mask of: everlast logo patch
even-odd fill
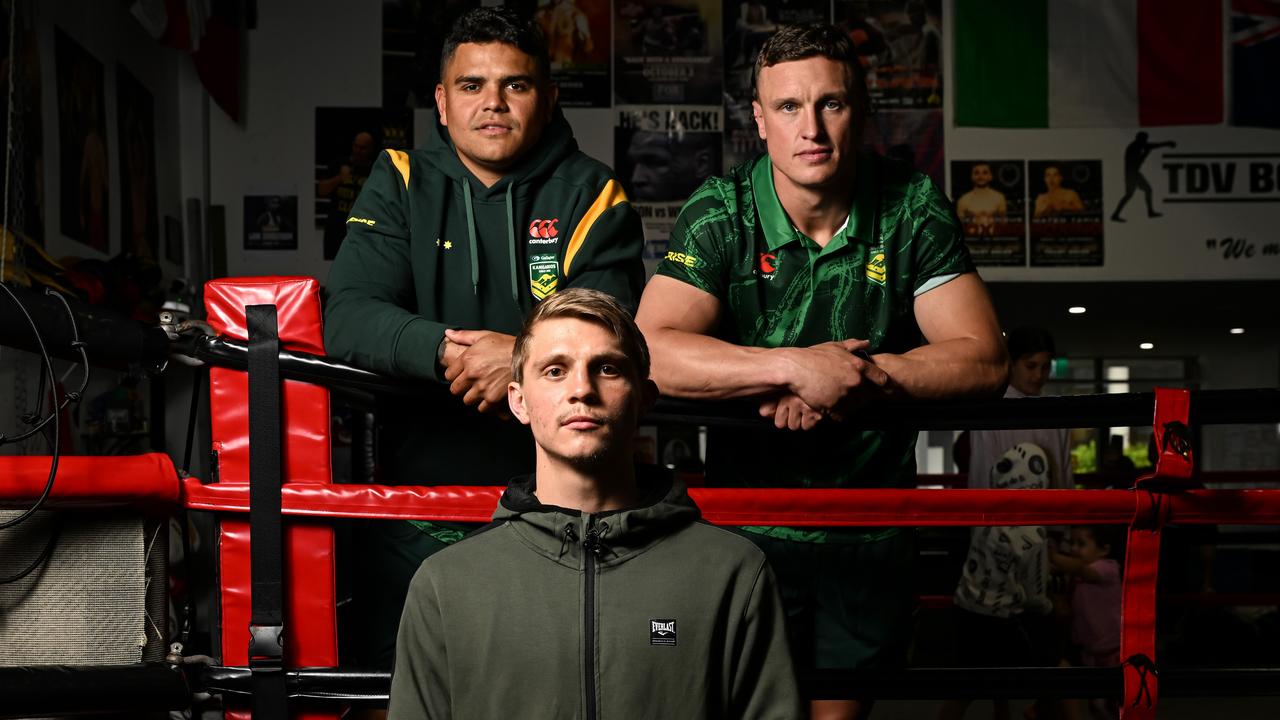
[[[651,619],[650,645],[660,645],[675,646],[677,643],[676,624],[676,619]]]

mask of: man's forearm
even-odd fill
[[[872,355],[872,360],[889,374],[896,392],[915,399],[939,399],[944,398],[997,396],[1003,391],[1007,380],[1007,365],[1000,349],[973,338],[957,338],[919,347],[901,355],[887,354]]]
[[[707,335],[667,328],[646,330],[646,335],[652,354],[652,375],[662,394],[678,398],[712,400],[752,396],[787,389],[782,357],[774,351],[764,348],[738,346]]]

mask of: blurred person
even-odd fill
[[[1004,220],[1007,215],[1007,197],[1000,191],[990,187],[993,177],[990,164],[986,162],[977,162],[971,169],[971,179],[973,187],[958,198],[956,202],[956,210],[961,220],[973,234],[986,237],[994,234],[996,222]]]
[[[325,258],[334,258],[346,234],[346,224],[352,208],[371,172],[374,161],[378,154],[377,142],[370,132],[360,131],[353,138],[350,152],[347,157],[329,167],[325,177],[316,182],[318,196],[331,199],[324,226],[323,245]]]
[[[579,61],[594,49],[588,15],[577,6],[575,0],[550,0],[536,12],[536,19],[547,39],[548,55],[551,63],[556,66],[571,65]]]
[[[1071,638],[1074,652],[1073,664],[1084,667],[1114,667],[1120,664],[1122,573],[1123,546],[1119,528],[1109,526],[1077,526],[1071,528],[1068,555],[1050,549],[1049,558],[1054,568],[1070,577]],[[1094,718],[1118,718],[1118,708],[1114,701],[1093,699],[1088,706]]]

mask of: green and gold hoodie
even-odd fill
[[[741,536],[699,521],[700,512],[680,483],[658,474],[640,478],[642,500],[635,509],[595,514],[540,504],[532,477],[516,479],[506,490],[489,526],[426,559],[412,581],[400,625],[389,707],[391,719],[665,720],[676,719],[792,720],[802,716],[775,579],[761,551]]]
[[[424,149],[404,152],[389,149],[379,156],[347,220],[347,234],[326,281],[325,352],[370,370],[410,379],[444,381],[435,357],[446,328],[483,329],[515,335],[525,314],[541,299],[565,287],[588,287],[606,291],[634,310],[644,283],[641,221],[609,168],[579,151],[568,124],[558,108],[536,147],[492,187],[485,187],[462,165],[444,127],[434,114]],[[493,484],[532,469],[532,441],[520,426],[488,417],[448,400],[425,407],[403,407],[404,422],[391,422],[404,436],[390,481],[428,484]]]

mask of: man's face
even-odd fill
[[[990,166],[986,164],[978,164],[973,167],[971,171],[971,179],[975,187],[980,188],[986,188],[991,182],[992,178],[992,174]]]
[[[640,414],[657,392],[651,381],[638,379],[635,367],[626,355],[620,341],[603,325],[578,318],[560,317],[542,321],[535,326],[528,345],[522,381],[511,383],[508,390],[509,404],[513,413],[521,422],[530,426],[540,454],[573,466],[591,466],[606,460],[618,461],[630,458],[632,440]]]
[[[440,117],[465,165],[474,172],[502,173],[536,144],[550,119],[557,95],[556,88],[540,75],[535,58],[506,43],[465,43],[458,46],[446,65],[435,95]]]
[[[1055,166],[1048,166],[1044,172],[1044,179],[1046,186],[1049,190],[1057,189],[1061,184],[1062,178],[1060,170]]]
[[[752,103],[760,137],[766,141],[767,150],[774,167],[794,185],[812,189],[826,188],[846,178],[853,165],[858,139],[856,135],[857,120],[850,90],[851,72],[845,65],[824,57],[814,57],[786,62],[763,68],[757,78],[758,99]]]

